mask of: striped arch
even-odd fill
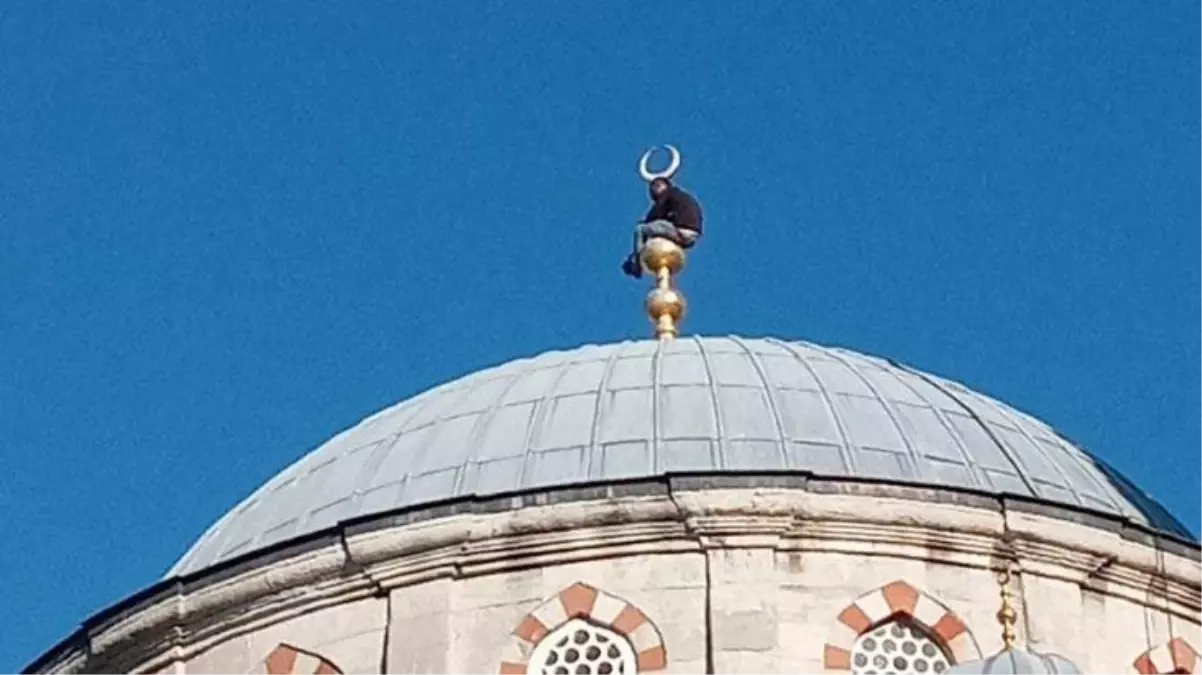
[[[856,639],[862,634],[891,618],[903,616],[913,621],[941,642],[950,654],[955,664],[979,658],[981,654],[975,639],[960,618],[942,603],[928,594],[913,587],[905,581],[898,580],[864,594],[841,611],[830,629],[823,657],[825,673],[846,673],[851,671],[851,651]]]
[[[638,673],[652,673],[664,670],[667,664],[665,644],[659,630],[643,612],[629,602],[583,583],[578,582],[546,600],[527,614],[513,631],[510,645],[501,663],[499,672],[503,675],[525,675],[532,652],[541,639],[571,619],[582,619],[606,628],[625,637],[632,645],[637,658]]]
[[[257,666],[252,672],[258,675],[339,675],[343,672],[330,661],[314,653],[282,643],[274,648]]]
[[[1133,663],[1136,672],[1146,675],[1161,673],[1195,673],[1199,660],[1199,653],[1187,642],[1182,637],[1177,637],[1165,644],[1147,651],[1140,655]]]

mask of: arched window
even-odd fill
[[[582,583],[576,583],[544,601],[524,616],[512,633],[513,639],[502,659],[499,671],[502,675],[546,674],[551,675],[630,675],[663,671],[667,665],[667,653],[659,629],[641,610],[625,600]]]
[[[320,655],[287,644],[281,643],[274,648],[257,666],[252,672],[261,675],[337,675],[342,672],[335,664]]]
[[[1172,674],[1187,674],[1196,672],[1196,668],[1199,661],[1199,654],[1191,645],[1182,638],[1178,637],[1165,644],[1147,651],[1142,654],[1134,661],[1133,666],[1137,672],[1146,675],[1161,673]]]
[[[609,629],[582,619],[571,619],[542,639],[533,650],[526,672],[533,675],[632,675],[638,672],[636,655],[629,641],[624,637]]]
[[[974,638],[962,620],[944,604],[900,579],[865,593],[843,609],[832,624],[823,655],[824,669],[829,673],[880,674],[943,673],[953,664],[980,658],[980,650]]]
[[[950,665],[951,659],[939,642],[926,630],[908,617],[901,615],[863,633],[856,638],[851,651],[851,672],[856,675],[882,674],[940,674],[945,672]]]

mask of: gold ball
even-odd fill
[[[645,300],[645,308],[650,317],[655,320],[662,316],[668,316],[674,321],[679,321],[684,314],[687,306],[683,294],[673,288],[655,288],[648,293]]]
[[[661,268],[667,268],[670,274],[676,274],[684,268],[685,256],[683,249],[673,241],[659,237],[655,237],[646,241],[641,253],[641,261],[645,268],[653,272]]]

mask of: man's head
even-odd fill
[[[659,200],[668,190],[671,186],[670,181],[666,178],[660,177],[652,180],[649,186],[649,190],[652,200]]]

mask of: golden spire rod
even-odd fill
[[[645,299],[645,308],[654,326],[655,338],[662,340],[671,340],[679,335],[679,323],[683,319],[687,306],[684,295],[673,285],[673,277],[683,269],[685,262],[685,253],[679,245],[667,239],[655,237],[648,240],[641,251],[640,262],[654,277],[654,286]]]
[[[1012,604],[1012,594],[1009,588],[1009,584],[1011,580],[1011,573],[1008,565],[998,574],[997,579],[1000,587],[1001,606],[996,616],[1002,627],[1002,637],[1005,649],[1013,649],[1016,637],[1014,628],[1017,618],[1017,614]]]

